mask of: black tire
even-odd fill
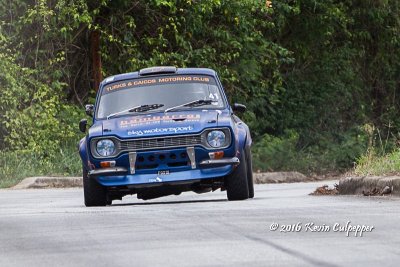
[[[227,196],[228,200],[232,201],[235,200],[244,200],[249,198],[248,184],[247,175],[247,170],[246,166],[247,164],[245,154],[242,152],[239,159],[240,159],[240,163],[232,173],[226,177],[226,184]]]
[[[250,148],[247,151],[246,155],[247,169],[247,176],[248,184],[249,198],[254,198],[254,184],[253,177],[252,160],[252,156]]]
[[[99,184],[96,180],[89,177],[87,172],[85,168],[83,168],[83,180],[84,194],[84,198],[85,206],[89,207],[98,206],[106,206],[107,204],[107,195],[106,188]]]

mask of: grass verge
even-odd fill
[[[56,155],[44,157],[40,157],[34,153],[21,151],[0,151],[0,188],[4,188],[13,186],[22,180],[27,177],[38,176],[79,176],[81,173],[81,164],[80,159],[75,147],[70,146],[66,148],[61,149]]]
[[[400,150],[396,150],[388,154],[380,156],[374,149],[369,149],[366,154],[359,158],[356,165],[354,173],[359,176],[364,176],[377,175],[375,176],[384,175],[389,175],[400,174]]]

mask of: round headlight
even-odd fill
[[[103,157],[109,156],[114,154],[115,150],[115,145],[113,141],[109,139],[104,139],[97,142],[96,149],[98,154]]]
[[[224,146],[226,141],[226,137],[224,132],[219,130],[213,130],[207,134],[207,141],[210,146],[214,148],[218,148]]]

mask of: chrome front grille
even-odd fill
[[[95,137],[90,140],[90,149],[93,157],[97,159],[118,157],[122,152],[131,152],[172,148],[201,146],[205,149],[215,149],[210,146],[207,141],[207,133],[213,130],[220,130],[224,131],[226,138],[226,145],[217,149],[224,149],[230,146],[232,142],[231,131],[226,127],[222,128],[210,128],[204,129],[201,133],[184,135],[180,135],[164,136],[148,138],[127,139],[123,139],[113,136],[107,136]],[[101,156],[97,151],[97,143],[103,139],[109,139],[113,141],[115,145],[115,152],[113,155]]]
[[[182,136],[166,137],[150,138],[146,139],[126,140],[122,140],[120,141],[118,149],[122,151],[133,151],[164,148],[181,147],[200,145],[202,144],[202,139],[201,135],[193,135],[191,136]]]

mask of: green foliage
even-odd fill
[[[60,148],[76,142],[79,138],[75,125],[83,115],[80,108],[88,101],[93,101],[94,92],[91,46],[91,35],[95,30],[101,35],[102,74],[106,76],[156,65],[174,65],[180,67],[209,67],[217,70],[231,101],[246,104],[249,110],[243,116],[250,126],[255,143],[254,154],[257,168],[264,170],[300,170],[306,172],[341,170],[352,167],[357,158],[374,146],[379,156],[392,151],[399,139],[400,125],[400,102],[396,100],[400,92],[400,7],[398,0],[377,1],[373,0],[319,1],[312,0],[272,1],[272,7],[266,7],[265,1],[251,0],[234,1],[222,0],[195,1],[191,0],[117,0],[109,1],[59,0],[51,2],[43,0],[29,1],[16,0],[0,2],[0,150],[31,152],[47,165],[60,155]],[[372,132],[365,125],[374,125]]]
[[[102,31],[104,44],[103,48],[104,72],[110,74],[137,70],[144,67],[159,65],[174,65],[184,67],[209,67],[217,70],[228,94],[232,100],[238,100],[258,109],[253,111],[260,115],[266,116],[264,123],[268,122],[269,112],[279,100],[279,95],[282,90],[282,80],[280,68],[283,63],[289,61],[290,52],[268,39],[267,34],[276,27],[270,20],[266,19],[270,11],[266,10],[262,1],[196,1],[138,1],[138,5],[134,7],[131,13],[127,13],[123,5],[130,5],[124,1],[118,1],[118,7],[111,3],[107,4],[107,8],[113,8],[115,13],[109,15],[107,23],[99,23],[95,26]]]
[[[15,64],[10,57],[0,54],[0,79],[1,83],[0,98],[2,129],[5,148],[36,153],[37,156],[47,160],[52,160],[51,157],[55,155],[63,144],[67,142],[77,141],[77,130],[73,121],[77,119],[79,115],[83,115],[74,107],[65,105],[61,100],[62,94],[63,84],[56,81],[48,85],[40,82],[35,79],[35,72],[31,70],[22,68]]]
[[[267,134],[263,136],[261,140],[254,145],[252,149],[253,157],[253,169],[257,171],[274,171],[281,170],[286,171],[295,169],[299,170],[308,164],[307,159],[302,157],[297,151],[296,146],[298,142],[299,136],[298,134],[292,131],[288,131],[283,137],[275,137]]]
[[[363,155],[358,158],[354,169],[354,173],[361,176],[374,175],[387,175],[394,174],[398,175],[400,172],[400,157],[399,142],[395,143],[392,141],[400,138],[400,134],[394,135],[391,131],[391,125],[389,124],[386,136],[382,136],[381,130],[373,125],[368,124],[363,127],[368,134],[368,149]]]
[[[384,175],[399,175],[400,171],[400,152],[398,149],[390,153],[384,155],[380,155],[374,148],[370,148],[363,156],[358,159],[354,172],[356,175],[360,176],[377,175],[375,176]]]
[[[373,147],[376,143],[368,142],[372,135],[361,130],[361,138],[357,137],[360,130],[355,130],[366,124],[373,124],[381,137],[386,139],[387,147],[393,146],[399,138],[396,133],[400,132],[399,107],[396,95],[400,93],[399,83],[400,79],[400,20],[400,6],[398,1],[324,1],[304,0],[291,2],[277,1],[273,2],[275,14],[279,14],[274,19],[280,30],[277,34],[278,43],[293,53],[294,63],[283,69],[284,85],[279,104],[275,107],[272,126],[258,129],[280,138],[285,138],[286,129],[293,129],[299,135],[295,152],[301,154],[307,150],[307,156],[313,155],[312,162],[321,163],[314,169],[321,171],[334,168],[350,168],[357,157],[365,153],[368,144]],[[320,158],[328,158],[322,162]]]
[[[323,172],[338,173],[352,167],[358,158],[363,155],[367,148],[368,132],[357,128],[338,136],[334,139],[326,136],[320,138],[319,146],[301,146],[303,142],[300,138],[299,134],[292,130],[286,131],[284,135],[280,137],[275,137],[267,134],[258,142],[253,147],[254,170],[267,171],[291,171],[295,170],[300,171],[306,174],[313,174]]]
[[[52,161],[45,160],[36,153],[28,151],[0,151],[0,188],[10,187],[16,184],[23,178],[37,176],[80,176],[82,169],[80,160],[76,152],[76,144],[65,144],[65,146],[58,149],[53,158]]]

